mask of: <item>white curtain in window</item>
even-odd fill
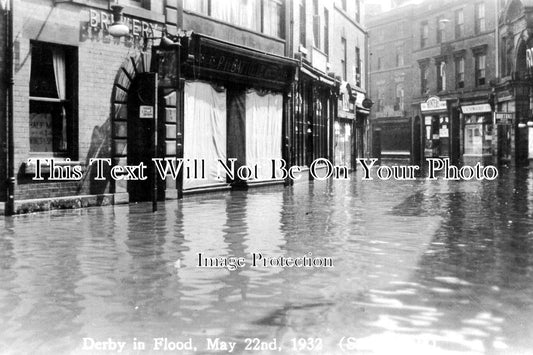
[[[58,98],[62,101],[64,101],[66,97],[66,72],[65,53],[63,48],[56,47],[52,49],[52,54],[54,74],[55,79]],[[61,139],[59,149],[64,151],[67,147],[67,127],[65,107],[62,104],[61,111],[62,128]]]
[[[202,14],[207,15],[207,8],[208,8],[207,4],[207,0],[184,0],[184,1],[183,5],[184,9],[194,11]]]
[[[260,28],[260,23],[258,20],[258,16],[260,9],[258,0],[225,0],[223,1],[213,1],[211,4],[211,16],[220,20],[242,27],[258,31]]]
[[[186,82],[184,96],[184,171],[184,189],[225,184],[225,175],[221,169],[221,180],[217,179],[218,159],[226,161],[226,91],[218,91],[209,84],[201,82]],[[200,168],[202,158],[205,163],[206,180],[191,178],[187,179],[185,174],[187,165],[191,167],[191,174],[195,158]],[[191,158],[191,163],[185,160]]]
[[[257,163],[258,169],[258,180],[272,180],[271,176],[272,170],[271,165],[272,159],[281,159],[282,118],[282,105],[283,99],[281,94],[269,94],[261,95],[256,91],[249,91],[246,95],[246,165],[252,166]]]

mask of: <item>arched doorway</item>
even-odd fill
[[[135,56],[128,57],[121,66],[116,76],[112,95],[112,149],[113,165],[137,165],[142,161],[147,167],[144,174],[150,178],[140,181],[112,180],[112,191],[117,195],[123,194],[129,201],[145,201],[150,200],[151,174],[149,170],[152,166],[150,159],[153,154],[151,150],[152,120],[139,118],[139,109],[143,95],[143,81],[150,68],[151,55],[147,53],[141,53]]]

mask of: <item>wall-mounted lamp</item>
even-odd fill
[[[122,14],[123,6],[116,4],[110,5],[113,14],[113,23],[108,27],[108,31],[111,36],[116,37],[121,37],[129,35],[129,27],[122,22]]]

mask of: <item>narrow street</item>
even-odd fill
[[[0,219],[0,353],[101,354],[118,352],[89,350],[83,339],[125,341],[124,353],[191,353],[195,351],[154,350],[154,337],[175,341],[192,339],[197,353],[214,353],[206,346],[207,337],[236,342],[234,353],[246,353],[247,338],[257,338],[266,342],[276,341],[281,353],[363,353],[524,354],[533,350],[533,170],[500,170],[501,177],[493,181],[361,181],[360,171],[348,181],[329,181],[297,184],[285,189],[280,187],[193,197],[160,204],[159,211],[153,214],[149,203],[33,214]],[[248,265],[230,272],[227,268],[197,268],[198,252],[210,257],[229,256],[249,258],[253,252],[272,257],[299,257],[309,254],[333,259],[333,268],[253,268]],[[323,348],[315,352],[298,348],[293,339],[321,338]],[[145,351],[133,350],[133,339],[147,343]],[[265,348],[253,353],[271,353]],[[343,336],[347,344],[339,345]]]

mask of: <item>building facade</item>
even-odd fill
[[[270,174],[271,159],[284,159],[288,165],[308,166],[317,157],[348,164],[355,155],[356,112],[369,113],[362,105],[365,89],[365,33],[361,23],[361,2],[335,4],[329,1],[237,0],[224,1],[202,0],[120,0],[116,1],[98,0],[39,1],[22,0],[4,2],[11,7],[3,9],[1,41],[4,49],[1,68],[8,77],[11,60],[14,74],[11,87],[8,80],[2,83],[2,98],[9,109],[1,113],[0,133],[6,138],[0,167],[3,177],[0,197],[7,213],[136,201],[179,198],[186,193],[286,182],[281,176]],[[343,117],[350,128],[336,136],[334,124],[339,116],[338,103],[343,101],[340,87],[347,88],[349,117]],[[153,157],[173,161],[183,158],[183,167],[175,177],[171,172],[176,165],[164,165],[169,169],[166,179],[158,179],[152,161]],[[127,35],[110,35],[115,21],[128,27]],[[335,141],[347,147],[336,158]],[[342,27],[343,39],[337,42],[337,23]],[[53,167],[42,159],[55,158]],[[228,169],[219,169],[219,162],[225,162]]]
[[[380,152],[383,159],[408,159],[411,153],[412,145],[412,121],[415,114],[414,108],[411,104],[413,98],[418,94],[417,90],[418,83],[415,79],[417,74],[413,62],[412,20],[414,16],[415,5],[409,5],[393,9],[377,16],[372,17],[368,20],[370,62],[369,74],[371,79],[370,94],[374,102],[373,109],[370,116],[373,130],[380,129],[381,147]]]
[[[430,157],[450,158],[453,163],[465,163],[505,161],[511,157],[503,153],[512,151],[514,133],[512,129],[505,133],[495,126],[495,86],[499,79],[498,67],[499,55],[497,36],[498,3],[491,1],[479,1],[465,2],[450,0],[441,2],[425,1],[416,5],[405,5],[389,12],[386,16],[392,16],[395,12],[404,14],[404,19],[411,25],[407,27],[408,34],[402,34],[402,30],[386,35],[379,34],[388,26],[377,18],[370,38],[372,48],[376,48],[373,60],[372,76],[378,83],[374,92],[379,107],[375,115],[393,119],[398,116],[393,107],[408,106],[404,116],[412,117],[411,148],[411,158],[415,161]],[[381,47],[380,36],[390,41],[408,42],[413,51],[404,69],[395,69],[388,81],[380,76],[385,76],[387,61],[380,52]],[[409,84],[412,89],[404,91],[402,100],[401,89],[391,93],[391,86],[398,87],[392,81],[399,81],[403,70],[415,80]],[[405,149],[405,145],[397,142],[396,146]],[[393,125],[397,130],[401,122]]]

